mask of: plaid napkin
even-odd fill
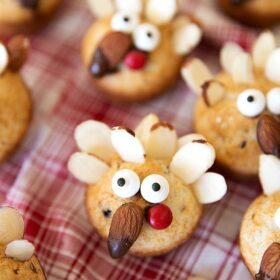
[[[228,193],[222,201],[214,205],[206,206],[204,216],[192,238],[178,249],[164,256],[152,258],[138,258],[128,256],[120,260],[113,260],[108,256],[106,242],[101,239],[89,224],[83,205],[85,186],[76,180],[67,172],[66,163],[71,153],[76,150],[73,138],[73,131],[76,125],[83,121],[91,118],[103,121],[112,126],[124,124],[133,128],[141,118],[151,111],[157,114],[163,119],[173,123],[181,135],[192,131],[192,109],[196,98],[181,80],[166,94],[148,103],[128,105],[113,104],[99,93],[94,90],[80,61],[79,50],[82,36],[94,19],[85,2],[68,0],[47,28],[31,37],[31,50],[29,60],[22,72],[33,93],[34,103],[34,116],[31,128],[23,144],[9,160],[0,166],[0,203],[18,208],[25,217],[26,233],[25,237],[35,243],[37,254],[41,261],[49,280],[70,280],[79,279],[83,280],[102,279],[118,280],[139,279],[172,279],[185,280],[191,275],[199,275],[209,279],[251,279],[241,259],[238,244],[238,236],[240,224],[244,211],[260,190],[254,186],[243,185],[228,181],[229,189]],[[206,0],[184,0],[183,5],[185,10],[200,18],[206,30],[205,43],[201,45],[194,55],[201,57],[217,71],[218,61],[218,48],[225,40],[233,40],[248,48],[256,34],[255,30],[242,27],[225,17],[216,9],[214,1]]]

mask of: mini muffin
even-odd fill
[[[0,207],[0,279],[7,280],[44,280],[46,279],[42,268],[38,259],[34,254],[34,247],[31,243],[26,240],[23,240],[24,228],[24,223],[22,217],[17,210],[9,207]]]
[[[266,27],[275,23],[280,22],[280,5],[278,0],[218,0],[221,6],[225,12],[234,18],[242,22],[253,26],[260,27]]]
[[[212,143],[216,150],[218,164],[228,171],[228,173],[237,179],[248,179],[257,178],[258,170],[258,160],[261,153],[260,147],[257,141],[257,128],[261,123],[262,118],[266,115],[272,117],[275,121],[279,120],[280,108],[280,81],[279,77],[280,49],[276,47],[275,39],[272,33],[268,32],[264,32],[259,36],[252,49],[251,53],[244,52],[238,45],[231,43],[227,43],[221,51],[221,63],[224,70],[214,77],[210,71],[202,61],[195,59],[186,64],[182,71],[183,76],[188,84],[199,96],[194,115],[194,126],[196,131],[204,135]],[[274,153],[277,154],[280,152],[275,150]]]
[[[189,17],[177,14],[177,5],[176,0],[167,0],[163,2],[158,0],[143,1],[139,0],[116,0],[114,6],[107,11],[107,5],[114,5],[110,0],[104,1],[104,5],[100,5],[99,1],[94,0],[90,2],[100,17],[89,29],[84,38],[82,46],[82,60],[89,73],[95,86],[101,91],[118,101],[144,101],[162,93],[174,83],[178,78],[183,59],[200,41],[202,32],[198,25],[191,21]],[[110,13],[114,11],[113,7],[117,8],[115,14]]]
[[[100,236],[107,240],[110,254],[113,258],[120,258],[128,252],[133,255],[142,256],[152,256],[159,255],[169,252],[189,239],[198,224],[202,211],[202,204],[215,202],[221,199],[226,193],[226,182],[221,175],[211,172],[205,172],[213,165],[215,158],[215,151],[202,135],[188,135],[178,140],[176,132],[170,124],[160,121],[156,115],[147,115],[136,129],[136,133],[129,129],[122,127],[116,127],[111,130],[104,124],[96,121],[87,121],[79,125],[75,131],[75,139],[81,151],[73,154],[69,159],[68,166],[71,173],[78,179],[88,184],[85,199],[85,206],[91,223]]]
[[[0,36],[10,36],[20,32],[27,32],[36,29],[47,21],[53,14],[57,9],[60,4],[61,4],[62,0],[2,0],[0,3]]]
[[[12,38],[6,46],[0,43],[0,162],[4,160],[10,153],[14,151],[24,136],[30,123],[32,110],[32,103],[29,90],[27,88],[19,73],[21,67],[26,60],[29,43],[25,37],[19,35]]]

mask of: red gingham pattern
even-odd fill
[[[35,243],[37,254],[41,261],[49,280],[72,280],[76,279],[87,280],[116,279],[120,280],[137,279],[174,279],[185,280],[191,275],[197,274],[208,279],[251,279],[241,259],[238,246],[238,232],[243,213],[250,203],[260,190],[254,186],[249,186],[228,182],[229,188],[228,194],[221,202],[205,207],[204,215],[193,237],[181,247],[167,255],[153,258],[138,258],[128,256],[120,260],[113,260],[108,256],[106,242],[100,239],[88,223],[83,203],[84,187],[67,172],[66,163],[71,153],[76,150],[73,138],[73,130],[78,123],[91,118],[103,121],[112,126],[124,124],[133,127],[145,115],[150,112],[155,112],[163,119],[173,123],[181,135],[191,131],[192,113],[195,98],[182,81],[178,82],[170,92],[148,103],[129,105],[113,104],[94,90],[80,61],[79,51],[82,35],[94,19],[83,0],[74,1],[68,0],[47,28],[31,37],[30,59],[23,70],[23,75],[33,92],[35,113],[32,125],[23,144],[9,160],[0,166],[0,204],[17,207],[24,216],[26,227],[25,237]],[[218,64],[217,47],[227,40],[235,40],[247,49],[256,33],[227,19],[214,9],[215,4],[209,0],[185,0],[185,10],[200,18],[206,29],[205,43],[201,45],[194,55],[201,57],[216,70]]]

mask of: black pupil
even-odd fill
[[[254,97],[252,96],[248,96],[247,101],[249,102],[253,102],[254,101]]]
[[[130,20],[129,17],[124,17],[124,21],[127,22],[131,21]]]
[[[155,192],[159,191],[161,187],[160,184],[157,183],[153,183],[152,186],[153,191],[155,191]]]
[[[147,32],[147,36],[150,38],[152,38],[152,33],[151,32]]]
[[[126,182],[124,178],[119,178],[117,181],[118,186],[123,187],[124,186]]]

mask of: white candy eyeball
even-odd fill
[[[162,176],[160,175],[154,174],[146,177],[143,181],[141,185],[141,194],[145,200],[151,203],[160,203],[164,201],[168,197],[169,193],[169,184],[167,180]]]
[[[280,88],[275,88],[271,90],[270,90],[268,94],[267,95],[267,106],[269,110],[272,114],[279,115],[280,115]]]
[[[111,21],[111,26],[114,31],[118,31],[128,33],[132,33],[135,29],[139,23],[139,17],[138,15],[131,12],[117,12],[113,17]]]
[[[8,52],[6,48],[3,44],[0,43],[0,74],[3,73],[7,66],[9,62],[9,56]]]
[[[139,191],[140,187],[140,179],[138,175],[133,171],[128,169],[123,169],[117,172],[116,172],[112,179],[112,189],[114,193],[118,196],[122,198],[129,198],[133,196]]]
[[[266,100],[264,94],[260,91],[256,89],[248,89],[244,91],[238,96],[237,103],[237,107],[241,114],[247,117],[255,117],[259,115],[264,111],[266,104]]]
[[[280,228],[280,208],[278,208],[275,213],[274,217],[274,221],[277,227]]]
[[[140,50],[150,52],[156,49],[158,46],[160,42],[160,32],[157,27],[151,24],[147,23],[143,23],[143,24],[138,25],[134,31],[133,36],[135,46]]]

